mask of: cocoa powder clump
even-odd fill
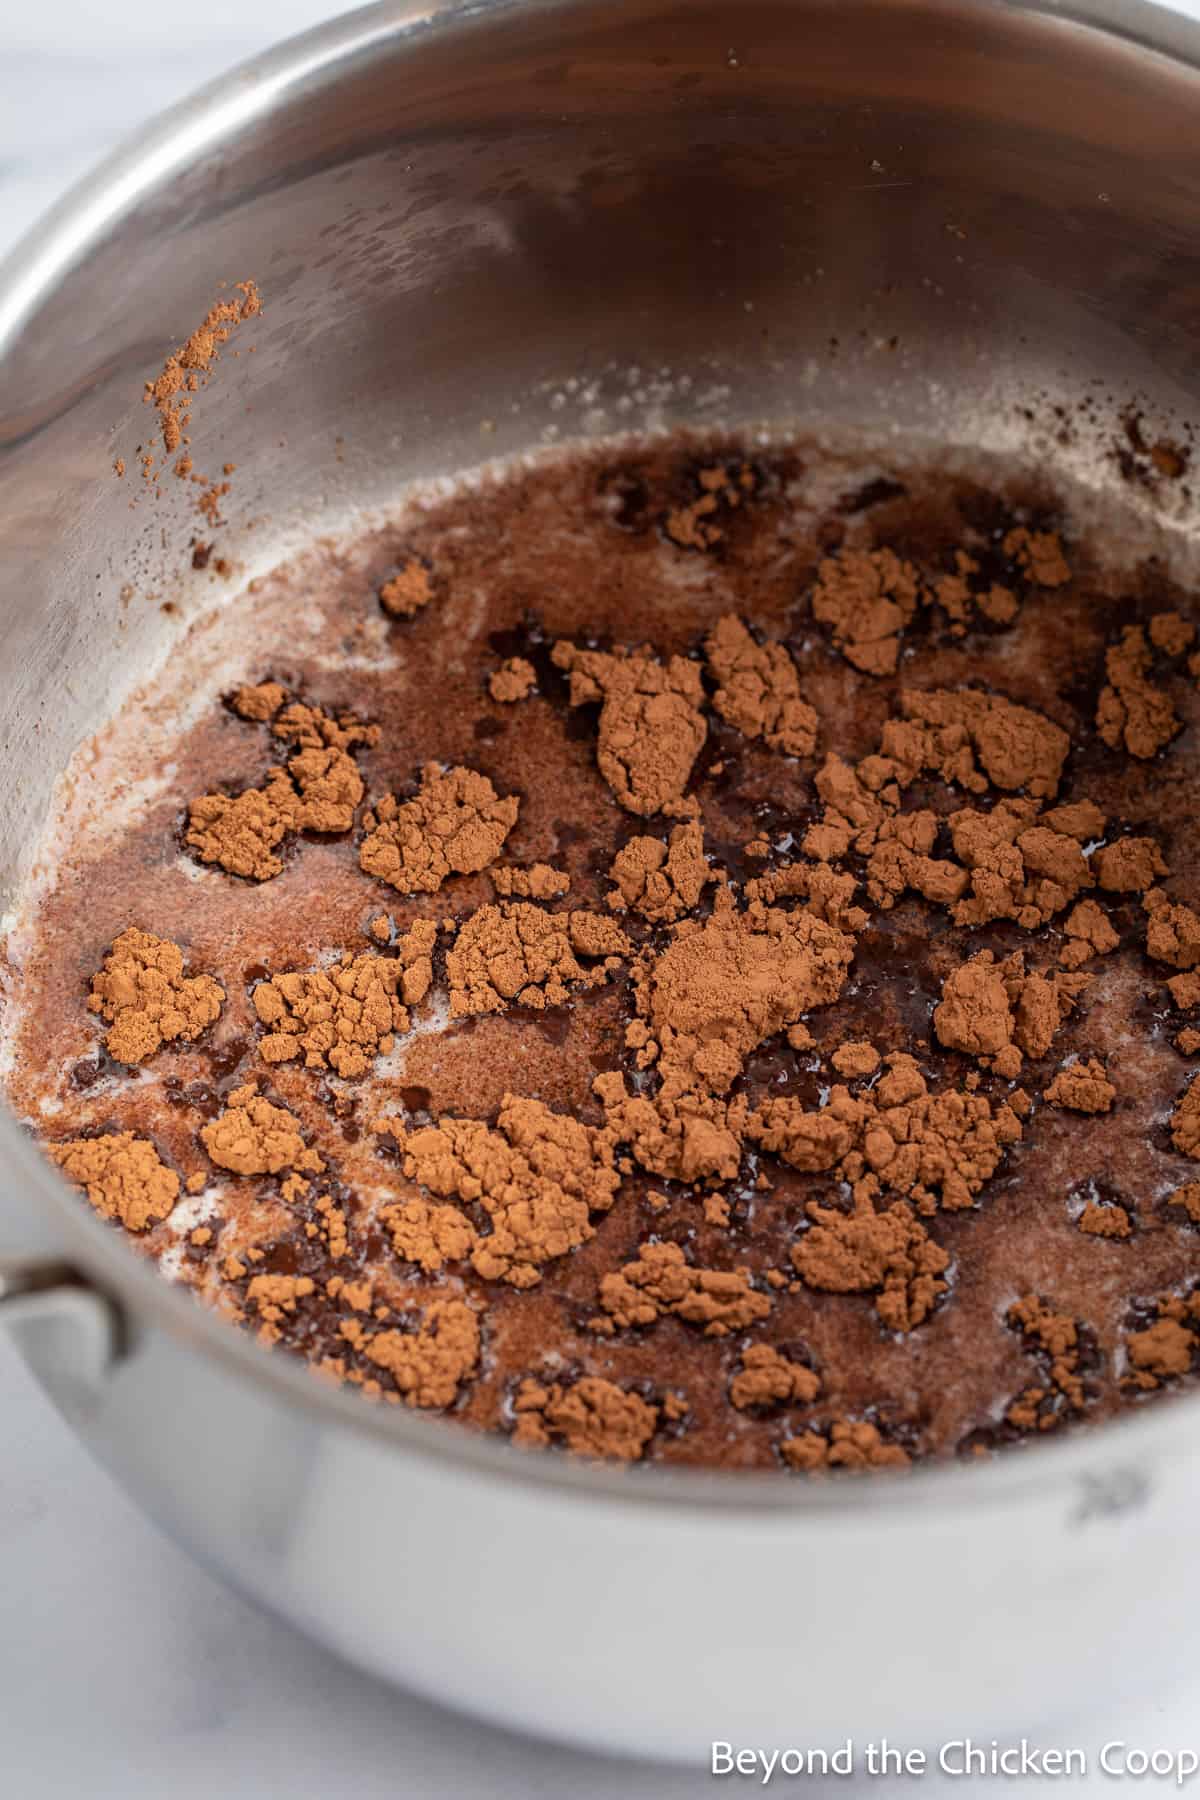
[[[232,795],[215,791],[190,802],[185,841],[202,862],[218,864],[232,874],[259,881],[271,879],[283,870],[278,848],[288,837],[304,831],[336,836],[351,830],[355,811],[366,791],[351,752],[378,742],[378,728],[346,715],[336,715],[298,703],[270,715],[270,702],[287,698],[279,683],[240,688],[233,698],[233,708],[249,721],[270,722],[273,735],[296,746],[285,767],[270,767],[263,786]]]
[[[115,1061],[130,1065],[146,1062],[165,1042],[194,1041],[218,1018],[226,993],[210,975],[185,976],[182,950],[175,944],[131,926],[119,935],[105,959],[103,970],[93,977],[88,1008],[109,1023],[104,1046]]]
[[[791,1404],[809,1405],[820,1394],[821,1382],[815,1371],[803,1364],[792,1361],[769,1344],[753,1344],[744,1350],[740,1366],[730,1385],[730,1401],[737,1410],[759,1410]]]
[[[1099,885],[1107,892],[1122,893],[1140,893],[1152,888],[1158,879],[1167,874],[1167,867],[1156,842],[1148,837],[1125,836],[1101,848],[1096,854],[1093,861]]]
[[[1089,977],[1074,973],[1026,971],[1023,952],[1017,951],[998,963],[991,951],[980,952],[948,976],[932,1020],[939,1043],[964,1052],[1011,1080],[1020,1074],[1024,1056],[1039,1058],[1046,1054],[1062,1022],[1070,1012]]]
[[[51,1157],[70,1179],[85,1189],[89,1201],[101,1218],[118,1220],[129,1231],[140,1232],[169,1217],[179,1194],[179,1176],[163,1163],[152,1143],[126,1131],[46,1146]]]
[[[1186,972],[1200,966],[1200,914],[1185,905],[1171,902],[1161,888],[1152,888],[1144,894],[1143,907],[1147,915],[1146,949],[1149,957]]]
[[[1123,1341],[1129,1367],[1128,1386],[1145,1391],[1150,1391],[1189,1374],[1193,1368],[1200,1343],[1200,1292],[1185,1294],[1166,1294],[1156,1300],[1153,1321],[1141,1329],[1129,1331]]]
[[[837,1048],[829,1059],[836,1072],[849,1079],[864,1078],[874,1074],[880,1065],[880,1055],[869,1042],[848,1041]]]
[[[1182,1010],[1200,1005],[1200,971],[1193,970],[1173,977],[1166,984],[1175,1006]]]
[[[845,549],[821,561],[812,598],[812,617],[831,628],[834,644],[855,668],[878,677],[894,673],[898,665],[901,635],[918,610],[921,582],[916,568],[888,548],[871,551]]]
[[[717,1337],[745,1329],[767,1315],[772,1305],[768,1297],[754,1289],[747,1269],[722,1271],[691,1265],[677,1244],[651,1242],[642,1246],[636,1259],[600,1279],[600,1305],[615,1326],[626,1328],[649,1326],[668,1313],[703,1329],[704,1336]]]
[[[635,1161],[652,1174],[690,1184],[716,1185],[737,1176],[741,1155],[741,1135],[745,1119],[744,1101],[730,1105],[707,1094],[688,1091],[673,1096],[630,1094],[619,1072],[598,1075],[593,1089],[604,1108],[607,1125],[617,1141],[628,1143]]]
[[[1066,732],[1039,713],[999,695],[966,689],[929,691],[905,690],[900,697],[904,716],[918,728],[914,735],[895,733],[897,761],[915,753],[919,768],[936,770],[947,780],[978,789],[984,784],[975,769],[972,751],[988,780],[1005,791],[1025,790],[1035,798],[1054,797],[1071,743]]]
[[[843,1085],[833,1087],[826,1105],[811,1112],[792,1096],[771,1097],[746,1120],[746,1135],[791,1166],[806,1173],[838,1172],[854,1189],[858,1213],[870,1216],[874,1194],[887,1190],[910,1202],[922,1213],[968,1209],[1001,1163],[1007,1147],[1021,1138],[1021,1122],[1005,1101],[994,1107],[981,1093],[951,1088],[933,1094],[914,1059],[905,1053],[889,1053],[885,1074],[868,1091],[854,1095]]]
[[[284,703],[269,722],[272,734],[283,741],[292,743],[302,750],[330,749],[347,752],[377,744],[380,737],[380,728],[347,712],[335,713],[298,701],[288,703]],[[261,696],[265,690],[261,685],[255,692]],[[238,696],[244,700],[246,689],[241,689]],[[272,691],[277,684],[266,684]]]
[[[1200,1160],[1200,1077],[1193,1080],[1178,1101],[1170,1120],[1173,1145],[1181,1154]]]
[[[828,862],[814,864],[798,863],[786,865],[746,883],[744,892],[749,902],[763,902],[767,907],[786,899],[802,898],[814,917],[851,935],[858,933],[869,923],[870,915],[865,909],[852,903],[859,884],[851,873],[837,870]]]
[[[716,464],[699,469],[693,478],[696,496],[693,500],[668,508],[662,522],[663,534],[680,549],[710,551],[723,542],[726,535],[724,520],[729,513],[738,510],[756,491],[757,481],[753,470],[747,463],[728,467]]]
[[[310,1070],[328,1067],[347,1079],[365,1076],[375,1055],[390,1052],[396,1034],[408,1032],[411,1021],[409,1009],[424,999],[432,983],[432,956],[438,930],[432,921],[418,920],[399,941],[396,955],[383,956],[370,952],[345,954],[334,967],[284,973],[255,985],[252,998],[256,1015],[267,1030],[258,1043],[261,1056],[271,1065],[302,1057]]]
[[[443,1117],[438,1124],[409,1131],[393,1120],[384,1124],[400,1148],[404,1173],[439,1198],[479,1205],[490,1219],[490,1232],[477,1240],[471,1264],[482,1278],[529,1288],[541,1279],[542,1266],[593,1237],[590,1213],[608,1211],[620,1185],[609,1135],[551,1110],[539,1101],[506,1095],[493,1128],[481,1120]]]
[[[797,757],[809,755],[816,746],[817,712],[802,698],[796,668],[785,646],[773,642],[758,643],[735,613],[721,617],[705,644],[709,673],[717,684],[712,704],[723,718],[750,739],[761,738],[769,747]]]
[[[547,1385],[530,1377],[521,1382],[512,1403],[515,1420],[512,1441],[524,1447],[541,1447],[560,1442],[573,1455],[601,1461],[635,1461],[641,1458],[658,1424],[659,1409],[642,1397],[600,1377],[584,1376],[569,1384],[555,1382]]]
[[[200,1129],[200,1137],[213,1163],[239,1175],[278,1174],[288,1170],[318,1172],[325,1166],[318,1152],[306,1145],[298,1122],[292,1113],[267,1101],[252,1080],[230,1093],[226,1106],[219,1116]]]
[[[269,769],[264,788],[246,790],[235,796],[213,793],[200,796],[190,804],[185,841],[203,863],[216,863],[230,873],[247,879],[266,880],[278,875],[284,866],[275,851],[298,828],[300,805],[296,789],[281,769]]]
[[[569,874],[542,863],[536,863],[526,868],[511,866],[493,866],[488,873],[498,895],[546,901],[561,897],[570,891],[571,879]]]
[[[507,658],[491,675],[488,682],[488,692],[493,700],[502,704],[513,704],[524,700],[536,688],[536,672],[532,664],[522,657]]]
[[[230,697],[231,709],[248,722],[268,723],[281,709],[287,698],[287,691],[279,682],[267,680],[256,684],[243,684]]]
[[[1177,611],[1165,611],[1152,616],[1148,628],[1151,644],[1172,658],[1182,657],[1190,648],[1196,640],[1197,626]]]
[[[1116,1088],[1109,1080],[1102,1064],[1095,1057],[1069,1065],[1058,1073],[1044,1093],[1043,1098],[1056,1107],[1089,1114],[1103,1113],[1110,1110],[1116,1097]]]
[[[878,678],[896,673],[905,631],[920,611],[938,607],[946,616],[951,635],[960,638],[980,617],[994,626],[1011,626],[1020,611],[1020,599],[1010,586],[986,578],[976,557],[962,547],[954,551],[952,570],[927,575],[887,546],[869,550],[845,546],[821,561],[811,599],[813,618],[830,628],[835,646],[855,668]],[[1037,587],[1051,588],[1067,584],[1072,576],[1057,534],[1015,527],[1004,536],[1002,549],[1020,576]]]
[[[1194,1181],[1182,1185],[1169,1196],[1165,1202],[1167,1206],[1182,1210],[1193,1224],[1200,1225],[1200,1181]]]
[[[455,1205],[431,1203],[418,1197],[393,1204],[381,1210],[380,1220],[389,1234],[392,1247],[401,1260],[415,1263],[426,1273],[439,1272],[447,1262],[466,1260],[477,1245],[478,1234],[468,1218]]]
[[[1070,941],[1061,952],[1060,960],[1065,968],[1072,969],[1080,967],[1095,955],[1110,955],[1119,945],[1119,936],[1096,901],[1084,900],[1076,905],[1064,923],[1064,932]]]
[[[803,852],[825,864],[854,850],[867,857],[867,896],[886,910],[910,887],[937,904],[952,907],[956,923],[969,924],[1011,916],[1030,929],[1070,902],[1080,887],[1091,885],[1091,874],[1080,847],[1079,828],[1096,810],[1070,806],[1039,817],[1038,799],[1049,796],[1057,784],[1070,740],[1046,718],[1001,698],[970,691],[902,694],[903,716],[886,720],[877,752],[852,766],[832,752],[814,778],[823,816],[803,835]],[[1002,801],[988,814],[965,808],[949,818],[958,864],[933,856],[940,820],[930,808],[900,815],[902,791],[928,772],[980,794],[990,779],[1003,788],[1027,785],[1035,798]]]
[[[951,1261],[948,1253],[936,1243],[908,1205],[900,1201],[883,1211],[876,1211],[865,1190],[861,1191],[852,1214],[811,1202],[808,1209],[812,1222],[792,1251],[792,1262],[801,1280],[810,1288],[837,1293],[875,1293],[878,1316],[888,1330],[903,1333],[913,1330],[930,1315],[938,1298],[948,1290],[944,1275]]]
[[[1104,1204],[1089,1200],[1078,1220],[1078,1229],[1085,1235],[1112,1240],[1127,1240],[1133,1234],[1133,1223],[1129,1211],[1119,1204]]]
[[[309,1298],[316,1292],[316,1284],[311,1277],[267,1273],[253,1276],[246,1287],[246,1307],[260,1318],[259,1340],[267,1345],[281,1341],[283,1324],[296,1313],[300,1302]]]
[[[670,941],[658,957],[646,952],[634,976],[638,1016],[626,1034],[641,1069],[653,1067],[659,1081],[656,1093],[630,1093],[618,1071],[599,1075],[593,1086],[612,1132],[650,1173],[687,1182],[730,1180],[736,1173],[748,1111],[744,1100],[724,1101],[752,1049],[779,1031],[796,1027],[805,1011],[832,1003],[841,991],[853,954],[853,938],[805,912],[789,913],[754,902],[744,913],[736,911],[728,888],[720,888],[709,920],[686,919],[673,928]]]
[[[686,919],[675,926],[666,949],[638,971],[637,1008],[657,1044],[658,1067],[668,1091],[694,1088],[725,1092],[751,1050],[813,1009],[831,1004],[840,994],[854,954],[854,938],[806,912],[791,913],[753,903],[745,912],[737,912],[729,888],[720,888],[710,917],[703,924]]]
[[[446,1408],[454,1402],[462,1385],[477,1369],[482,1342],[478,1314],[464,1301],[452,1298],[431,1299],[416,1320],[415,1329],[392,1328],[370,1334],[356,1318],[343,1320],[339,1329],[347,1345],[373,1366],[390,1377],[405,1404],[419,1408]]]
[[[623,807],[643,817],[661,812],[674,817],[695,812],[695,803],[684,800],[684,791],[708,731],[701,710],[703,698],[700,665],[675,655],[662,664],[649,649],[613,654],[581,648],[561,640],[551,652],[556,666],[570,672],[570,705],[602,702],[598,732],[597,758],[600,771]]]
[[[842,1419],[823,1430],[811,1429],[800,1435],[782,1440],[778,1448],[782,1458],[791,1469],[810,1476],[820,1476],[836,1469],[851,1473],[864,1473],[881,1469],[901,1470],[910,1467],[912,1459],[902,1445],[886,1440],[876,1425],[870,1421]]]
[[[1065,809],[1040,815],[1034,802],[1004,799],[988,812],[967,808],[950,814],[949,823],[955,853],[970,874],[969,891],[952,910],[956,924],[977,925],[1010,918],[1027,931],[1044,924],[1069,905],[1079,892],[1093,885],[1092,871],[1075,832],[1054,828]]]
[[[481,907],[462,925],[446,959],[452,1018],[501,1011],[513,1004],[538,1010],[564,1004],[573,988],[601,985],[632,949],[627,939],[611,919],[581,910],[565,913],[553,913],[520,901]],[[592,966],[584,966],[577,957],[587,957]]]
[[[1011,1330],[1021,1333],[1026,1350],[1037,1358],[1042,1379],[1027,1386],[1009,1406],[1005,1415],[1009,1424],[1021,1431],[1047,1431],[1059,1427],[1070,1414],[1084,1411],[1088,1396],[1081,1368],[1083,1340],[1079,1322],[1071,1315],[1057,1311],[1040,1296],[1028,1295],[1009,1308],[1005,1319]]]
[[[432,578],[429,570],[419,557],[408,558],[396,574],[383,584],[379,594],[380,602],[387,613],[396,618],[411,619],[428,606],[433,598],[434,590]]]
[[[957,902],[966,890],[968,879],[966,872],[955,864],[931,855],[938,832],[938,821],[933,812],[923,809],[914,813],[883,818],[878,824],[877,841],[867,865],[867,893],[874,903],[888,910],[909,888],[936,904],[949,906]]]
[[[995,626],[1008,626],[1014,622],[1020,610],[1018,595],[1008,586],[994,581],[983,587],[979,561],[960,548],[954,555],[954,569],[932,577],[925,599],[927,605],[940,607],[947,617],[951,637],[962,637],[976,621],[976,614]]]
[[[991,952],[982,952],[953,972],[944,983],[942,998],[933,1015],[934,1028],[939,1042],[948,1047],[962,1050],[970,1056],[989,1061],[1012,1044],[1013,1020],[1007,989]]]
[[[1183,729],[1168,692],[1151,679],[1152,653],[1143,627],[1126,626],[1119,643],[1109,648],[1105,660],[1107,683],[1100,695],[1096,715],[1096,728],[1103,742],[1113,749],[1124,748],[1130,755],[1142,759],[1152,758]]]
[[[1058,534],[1051,531],[1034,531],[1022,526],[1014,528],[1007,533],[1003,541],[1003,548],[1006,555],[1014,559],[1031,580],[1039,587],[1053,589],[1067,584],[1071,579],[1071,571]]]
[[[518,817],[520,802],[515,795],[499,797],[487,776],[460,766],[446,770],[431,762],[424,767],[416,796],[406,802],[387,794],[364,816],[365,836],[358,856],[362,870],[404,894],[437,892],[450,875],[476,873],[488,867],[499,854]]]
[[[716,878],[704,855],[702,827],[694,820],[673,828],[667,844],[656,838],[642,836],[631,838],[615,857],[609,874],[616,887],[608,896],[608,905],[617,911],[634,910],[655,923],[670,923],[695,909],[705,886]]]

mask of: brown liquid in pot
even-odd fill
[[[167,1216],[130,1214],[129,1242],[239,1325],[386,1400],[444,1407],[465,1425],[588,1453],[733,1467],[814,1470],[975,1453],[1104,1416],[1191,1377],[1200,1172],[1187,1095],[1199,1040],[1187,921],[1160,909],[1197,895],[1195,604],[1147,566],[1115,578],[1041,495],[869,472],[830,498],[828,470],[797,454],[673,446],[574,456],[456,492],[345,549],[317,548],[199,634],[212,698],[180,729],[184,661],[124,721],[65,805],[55,876],[9,957],[9,1099],[49,1146],[129,1132],[180,1180]],[[856,884],[815,898],[804,834],[832,817],[815,779],[831,752],[861,771],[908,691],[962,692],[1012,701],[1070,740],[1057,777],[998,781],[1008,743],[908,774],[886,817],[933,816],[928,847],[889,823],[920,867],[899,895],[861,841],[834,850],[827,872]],[[344,752],[365,789],[349,829],[316,835],[295,812],[267,880],[234,876],[187,844],[191,802],[262,786],[298,743],[227,703],[239,686],[271,682],[310,707],[379,727]],[[425,987],[367,1047],[362,1074],[265,1057],[259,990],[278,975],[398,952],[417,920],[436,926]],[[1086,800],[1105,817],[1095,837],[1074,839],[1086,886],[1043,918],[956,923],[939,881],[969,894],[950,815],[1026,801],[1035,820]],[[129,926],[181,946],[184,980],[210,976],[225,994],[215,1024],[189,989],[190,1025],[131,1065],[104,1050],[111,1021],[86,1006],[93,979]],[[403,821],[429,764],[485,776],[498,805],[518,797],[515,825],[472,810],[468,844],[434,889],[399,890],[359,861],[396,795]],[[953,1091],[996,1137],[992,1169],[965,1195],[937,1179],[890,1187],[878,1129],[931,1131],[953,1175],[971,1158],[909,1091],[912,1065],[933,1098]],[[1015,1020],[1052,990],[1065,998],[1049,1043],[969,1044],[939,1008],[947,981],[982,949],[1006,969]],[[600,1078],[615,1073],[664,1117],[674,1055],[697,1135],[698,1179],[663,1174]],[[634,702],[613,763],[587,653],[649,647],[654,676],[684,658],[665,710]],[[892,550],[921,590],[900,602],[895,651],[864,635],[874,576],[839,611],[826,559],[855,548]],[[614,911],[614,857],[639,837],[693,848],[699,826],[706,866]],[[820,1169],[790,1166],[797,1114],[826,1126],[841,1089],[852,1147]],[[530,1132],[566,1183],[536,1189],[537,1218],[511,1212],[512,1162]],[[736,701],[706,641],[728,615],[749,625],[753,680]],[[474,1120],[475,1190],[438,1171],[431,1125]],[[92,1147],[65,1164],[119,1220],[123,1195]],[[512,997],[512,919],[552,940],[555,974],[531,956]],[[1066,930],[1079,902],[1093,902],[1118,942],[1104,951]],[[1131,753],[1150,688],[1181,728]],[[995,982],[963,989],[968,1031],[996,1026]],[[419,821],[417,863],[437,866],[446,812],[431,804]],[[682,997],[665,957],[699,931],[705,949]],[[414,593],[425,571],[430,599],[395,617],[378,600],[389,580]],[[762,643],[782,644],[784,700],[760,680]],[[547,1110],[592,1129],[545,1152]],[[709,1055],[671,1049],[700,1009]],[[1070,578],[1030,552],[1056,533]],[[1167,874],[1144,847],[1101,861],[1125,836],[1154,840]],[[262,1146],[280,1128],[294,1140],[273,1172]],[[715,1174],[712,1129],[734,1143],[734,1164]],[[1142,627],[1147,657],[1131,669],[1127,627]]]

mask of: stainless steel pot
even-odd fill
[[[992,0],[393,0],[316,31],[235,72],[146,131],[51,215],[0,272],[1,897],[11,903],[67,758],[157,664],[208,594],[179,572],[189,528],[181,494],[133,511],[110,466],[147,432],[140,382],[209,305],[215,280],[256,276],[267,300],[256,348],[204,393],[202,431],[240,466],[226,540],[250,571],[401,483],[588,431],[724,419],[1031,451],[1105,493],[1106,433],[1078,425],[1083,397],[1185,418],[1196,388],[1200,293],[1200,32],[1141,0],[1004,5]],[[502,1722],[609,1749],[696,1757],[714,1735],[753,1745],[881,1733],[909,1742],[1013,1728],[1188,1664],[1200,1593],[1194,1537],[1200,1416],[1192,1400],[988,1466],[871,1484],[595,1473],[354,1401],[245,1341],[141,1266],[54,1177],[12,1122],[0,1117],[0,1304],[42,1381],[98,1454],[172,1533],[245,1590],[373,1671]],[[1182,502],[1168,530],[1185,545],[1195,520]],[[1056,403],[1077,418],[1061,443]]]

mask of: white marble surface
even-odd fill
[[[14,1800],[235,1796],[235,1800],[452,1796],[457,1800],[500,1800],[568,1794],[576,1800],[634,1796],[671,1800],[716,1788],[705,1773],[636,1768],[509,1737],[379,1687],[238,1600],[161,1537],[92,1462],[40,1395],[0,1332],[0,1793]],[[175,0],[0,0],[0,252],[133,125],[250,53],[326,15],[322,0],[209,0],[194,12]],[[1060,1727],[1054,1741],[1096,1748],[1107,1737],[1171,1748],[1200,1745],[1200,1679],[1174,1701]],[[981,1785],[928,1779],[903,1790],[978,1791]],[[1093,1777],[1067,1784],[1071,1792],[1110,1792],[1112,1783]],[[1167,1793],[1166,1783],[1120,1784],[1131,1795]],[[769,1791],[815,1793],[815,1784],[777,1781]],[[877,1781],[869,1791],[883,1800],[892,1784]],[[1181,7],[1200,16],[1200,0]],[[986,1782],[988,1792],[1015,1784]]]

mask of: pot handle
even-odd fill
[[[94,1412],[108,1376],[123,1354],[126,1336],[118,1307],[64,1262],[49,1258],[6,1256],[0,1252],[0,1326],[6,1326],[33,1373],[68,1418],[81,1421]]]

